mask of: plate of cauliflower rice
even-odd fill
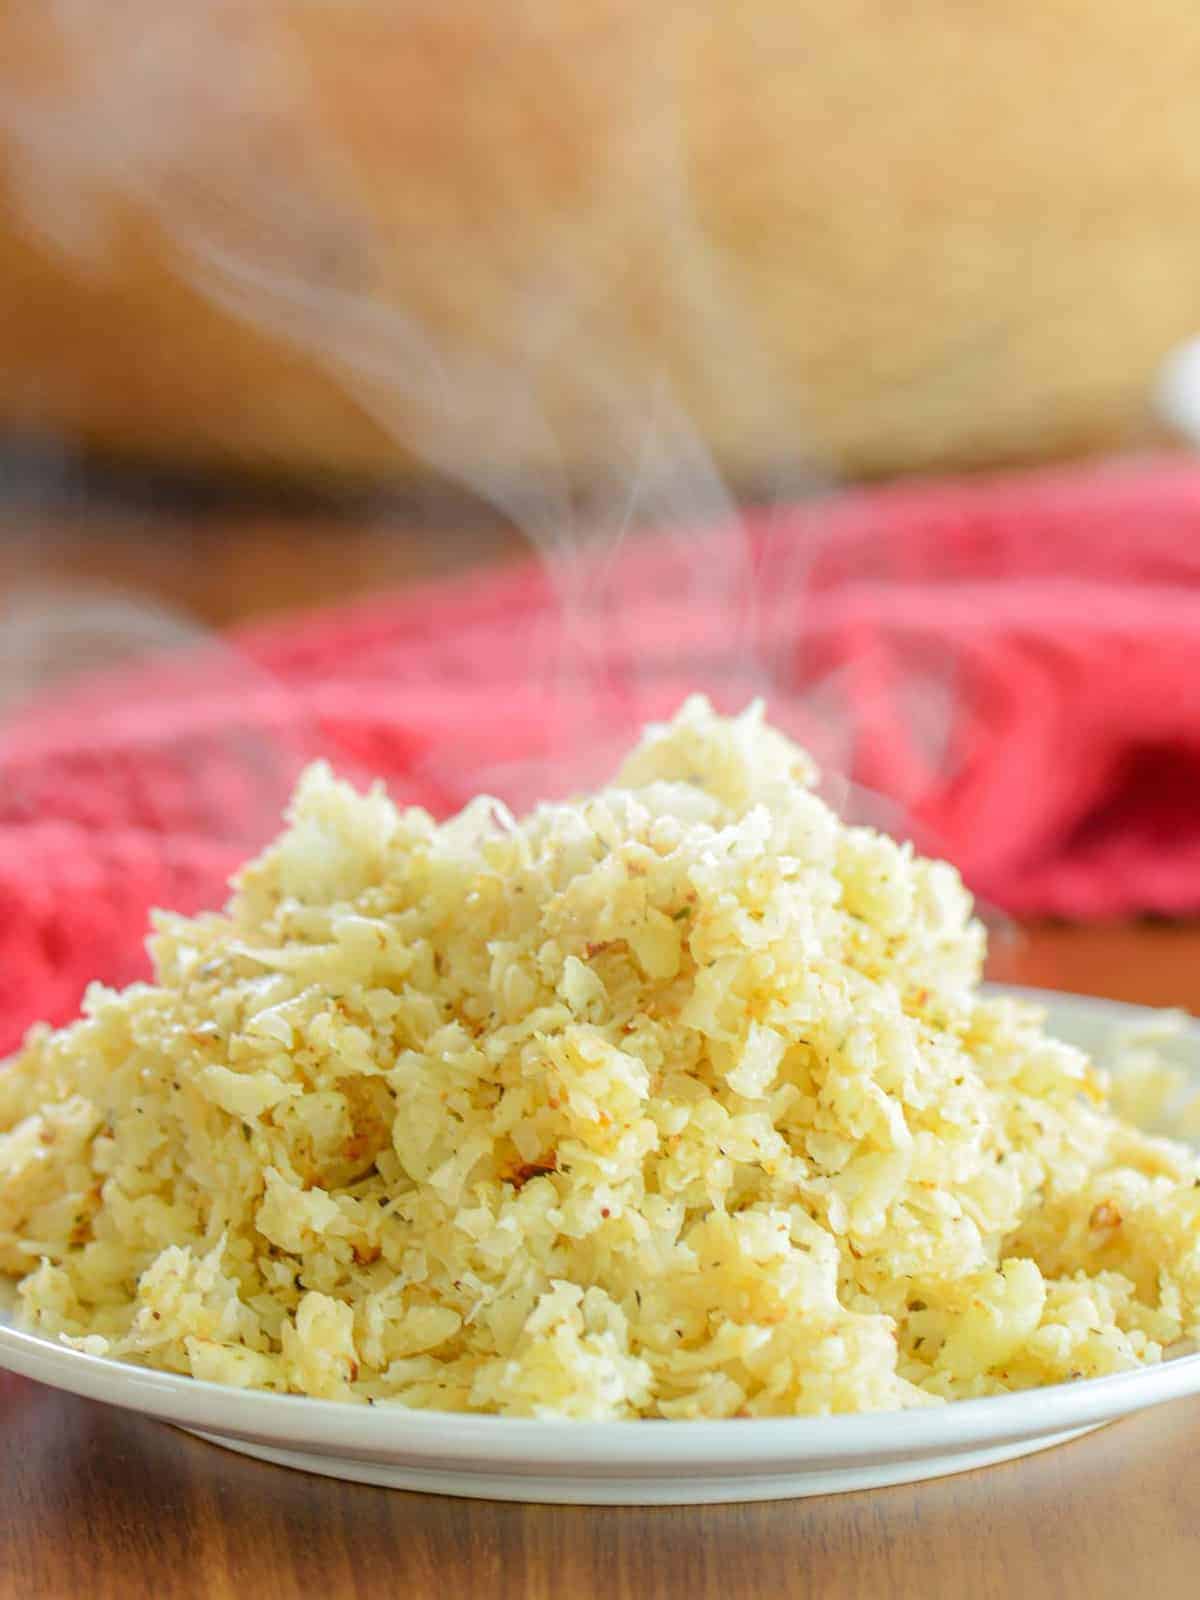
[[[172,1421],[234,1448],[318,1472],[448,1493],[586,1502],[712,1501],[806,1494],[934,1476],[1037,1449],[1200,1384],[1200,1157],[1187,1140],[1200,1030],[1114,1003],[981,987],[984,935],[956,871],[870,829],[845,825],[815,794],[812,763],[753,708],[730,719],[694,697],[669,724],[650,726],[607,789],[518,818],[487,797],[445,822],[341,783],[321,764],[302,777],[280,838],[240,872],[224,912],[153,918],[153,982],[87,993],[82,1019],[59,1031],[35,1028],[0,1080],[0,1364],[45,1382]]]

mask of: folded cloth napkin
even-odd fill
[[[143,944],[149,908],[217,906],[236,863],[271,836],[299,767],[321,754],[356,782],[380,775],[397,798],[445,814],[483,787],[519,806],[600,780],[642,720],[669,713],[696,687],[730,710],[762,692],[772,718],[814,747],[826,766],[855,784],[834,797],[876,796],[866,813],[955,861],[978,894],[1017,913],[1084,917],[1200,911],[1200,469],[1176,458],[954,483],[893,486],[747,516],[735,526],[594,544],[550,567],[533,561],[257,627],[49,693],[10,716],[0,735],[0,1053],[14,1046],[31,1020],[71,1016],[89,979],[121,984],[147,971]]]

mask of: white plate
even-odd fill
[[[311,1472],[393,1487],[473,1497],[586,1504],[680,1504],[796,1497],[914,1481],[986,1465],[1049,1447],[1139,1409],[1200,1391],[1200,1354],[1183,1356],[1157,1366],[1086,1381],[924,1410],[840,1417],[696,1422],[641,1421],[604,1423],[552,1422],[374,1408],[237,1390],[87,1356],[15,1327],[0,1307],[0,1366],[55,1387],[171,1422],[231,1449]],[[1040,992],[1055,1033],[1097,1051],[1113,1029],[1151,1016],[1139,1007]],[[1200,1077],[1200,1023],[1192,1023],[1174,1048]]]

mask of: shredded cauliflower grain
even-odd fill
[[[224,914],[155,917],[155,983],[88,993],[83,1020],[59,1032],[37,1029],[0,1081],[0,1270],[16,1277],[27,1321],[88,1351],[227,1384],[344,1400],[533,1416],[682,1418],[848,1412],[931,1404],[1130,1368],[1200,1334],[1200,1161],[1187,1147],[1142,1133],[1107,1110],[1108,1082],[1081,1053],[1045,1035],[1037,1008],[978,992],[984,937],[956,873],[868,829],[843,825],[813,793],[810,761],[752,710],[728,720],[693,698],[671,724],[650,728],[609,789],[514,821],[493,801],[477,801],[445,826],[309,769],[280,840],[241,873]]]

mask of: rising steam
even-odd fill
[[[224,310],[315,358],[410,457],[488,501],[526,534],[545,561],[558,606],[521,644],[527,676],[541,688],[555,756],[534,770],[477,772],[474,783],[525,797],[600,777],[631,726],[669,710],[683,688],[701,688],[726,707],[772,691],[803,619],[801,602],[825,535],[814,517],[801,538],[760,512],[754,542],[672,384],[666,363],[649,364],[629,306],[627,339],[602,337],[596,308],[620,305],[624,260],[649,245],[670,267],[662,292],[663,339],[712,385],[731,387],[744,431],[773,405],[772,360],[726,283],[720,256],[691,199],[680,79],[691,47],[687,12],[666,11],[653,22],[638,7],[616,4],[603,38],[546,29],[538,7],[494,8],[494,73],[517,51],[536,56],[546,88],[545,118],[587,117],[597,105],[620,110],[597,121],[609,132],[563,200],[562,230],[538,253],[521,243],[528,177],[502,143],[493,151],[498,213],[510,229],[521,325],[494,339],[388,299],[381,264],[385,246],[367,205],[354,203],[360,174],[323,113],[297,22],[303,1],[189,0],[47,0],[35,24],[52,70],[14,69],[0,101],[27,225],[104,271],[107,200],[118,194],[158,220],[190,285]],[[865,692],[839,668],[812,677],[803,732],[834,773],[849,774]],[[645,598],[627,591],[624,550],[649,527],[660,544],[659,598],[676,617],[673,652],[647,648]],[[943,668],[926,662],[906,686],[901,710],[936,768],[952,707]],[[411,0],[387,11],[381,47],[396,52],[454,41],[458,8]],[[5,646],[10,663],[58,647],[75,612],[55,616],[43,595]],[[568,461],[542,378],[553,368],[569,414],[585,419],[591,459]],[[778,488],[790,500],[826,491],[824,476],[801,465]],[[396,149],[395,183],[409,182],[420,151]],[[599,254],[580,251],[582,218],[604,242]],[[280,149],[277,126],[303,130],[299,147]],[[129,616],[108,613],[114,630],[129,632]],[[615,690],[625,726],[612,726]],[[93,639],[102,613],[90,611]]]

